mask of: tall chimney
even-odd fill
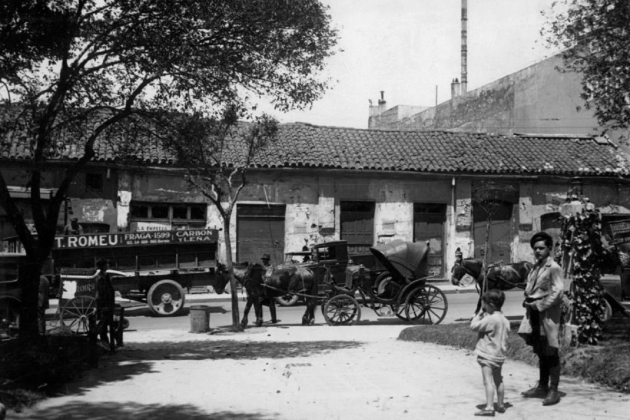
[[[384,91],[380,91],[381,95],[381,99],[378,100],[378,104],[379,112],[380,113],[384,112],[386,109],[386,102],[384,99]]]
[[[467,0],[462,0],[461,3],[461,94],[467,93]]]

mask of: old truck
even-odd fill
[[[77,304],[72,302],[72,295],[79,286],[73,277],[82,277],[95,272],[96,263],[100,258],[109,261],[114,287],[123,298],[145,302],[156,316],[172,316],[180,313],[184,306],[186,293],[194,288],[216,286],[218,234],[217,229],[190,229],[120,233],[98,233],[57,237],[50,259],[51,285],[63,304],[59,307],[61,315]],[[6,256],[15,259],[10,264],[0,270],[17,270],[17,262],[26,258],[16,237],[4,240],[3,248]],[[10,294],[3,299],[11,302],[11,313],[15,314],[15,308],[19,306],[19,291],[14,291],[19,285],[14,282]],[[81,308],[86,306],[85,298],[81,297]]]

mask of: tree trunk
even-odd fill
[[[37,314],[39,291],[39,280],[44,262],[39,258],[29,256],[27,261],[19,270],[19,281],[22,287],[21,296],[20,326],[19,333],[21,337],[32,338],[39,336],[38,323],[38,312]]]
[[[230,231],[230,215],[226,214],[224,217],[223,222],[224,239],[226,250],[226,265],[227,269],[230,274],[230,286],[232,310],[232,315],[233,327],[235,331],[241,330],[239,319],[240,317],[238,303],[237,282],[234,276]]]
[[[482,296],[488,289],[487,274],[488,269],[487,268],[487,259],[488,249],[489,237],[491,226],[491,215],[488,213],[487,225],[486,230],[484,248],[484,253],[482,266],[483,280],[483,286],[481,292]]]

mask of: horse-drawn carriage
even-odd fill
[[[309,262],[277,266],[270,274],[261,264],[243,265],[235,268],[235,276],[242,283],[250,298],[244,312],[242,326],[247,325],[247,318],[250,307],[254,306],[258,325],[262,325],[262,310],[261,301],[267,301],[271,306],[274,297],[292,295],[301,296],[306,301],[306,310],[303,317],[303,324],[308,325],[314,323],[314,307],[321,303],[323,317],[329,325],[350,325],[360,320],[361,305],[372,309],[380,315],[390,315],[416,323],[437,324],[443,320],[448,308],[446,297],[440,289],[427,283],[428,263],[428,246],[423,243],[414,243],[397,240],[370,249],[375,263],[369,268],[361,264],[357,265],[349,258],[345,241],[329,242],[313,245]],[[273,323],[275,310],[270,307]]]
[[[322,313],[328,325],[347,325],[360,321],[361,306],[368,307],[380,315],[394,315],[403,320],[418,324],[438,324],[444,319],[448,308],[447,300],[443,292],[435,286],[427,283],[428,263],[428,247],[425,243],[396,240],[389,243],[370,248],[371,253],[385,270],[370,270],[361,266],[349,265],[346,270],[345,284],[329,283],[331,291],[322,304]]]

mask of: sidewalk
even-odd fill
[[[206,302],[210,301],[215,302],[231,302],[231,295],[226,293],[222,294],[210,293],[198,293],[186,294],[185,301],[188,302]],[[455,286],[446,281],[429,281],[429,284],[432,284],[436,286],[446,294],[459,293],[477,293],[474,283],[465,287]],[[117,297],[115,301],[125,307],[132,307],[144,305],[144,303],[128,299]],[[56,310],[58,307],[58,299],[50,299],[49,303],[50,306],[47,312]],[[236,292],[239,299],[246,299],[246,294],[242,289]]]

